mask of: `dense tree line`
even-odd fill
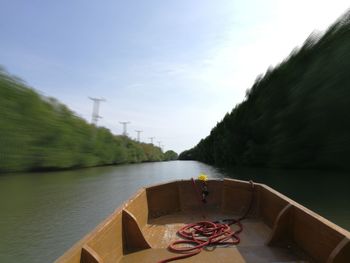
[[[171,150],[169,150],[165,152],[164,155],[164,160],[166,161],[177,160],[178,158],[178,154],[175,152]]]
[[[264,75],[258,77],[251,89],[247,91],[245,100],[238,105],[219,122],[212,130],[209,136],[202,140],[193,148],[180,154],[180,159],[193,159],[220,166],[242,165],[275,167],[348,169],[348,164],[350,160],[350,98],[350,11],[339,19],[323,34],[312,33],[301,48],[294,50],[288,58],[274,68],[269,68]]]
[[[64,105],[52,98],[48,98],[40,95],[35,91],[27,86],[24,82],[8,73],[0,67],[0,109],[1,113],[0,122],[0,172],[41,170],[96,166],[103,165],[165,160],[166,156],[161,149],[150,144],[136,142],[124,136],[115,136],[108,129],[91,125],[76,115]]]

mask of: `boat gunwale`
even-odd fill
[[[331,228],[339,232],[345,236],[345,237],[350,238],[350,232],[347,230],[338,225],[337,225],[326,218],[311,210],[297,202],[274,189],[270,187],[265,184],[258,184],[263,187],[267,190],[289,202],[292,205],[300,209],[305,212],[309,215],[321,221]]]
[[[192,181],[189,179],[181,179],[179,180],[172,180],[165,182],[157,184],[150,185],[146,187],[142,187],[137,190],[132,196],[125,201],[119,206],[109,215],[96,226],[88,233],[76,242],[58,258],[53,262],[57,263],[60,262],[64,262],[75,255],[77,250],[84,247],[94,236],[100,232],[118,216],[126,208],[136,199],[143,193],[149,189],[157,187],[161,187],[163,185],[180,182],[185,182]],[[308,215],[314,218],[340,234],[344,236],[344,238],[350,239],[350,232],[309,209],[274,189],[270,187],[265,184],[259,183],[254,183],[254,185],[259,186],[263,188],[267,191],[275,195],[284,200],[293,206],[300,209]],[[229,181],[234,182],[242,183],[247,185],[251,184],[247,181],[228,178],[220,178],[216,179],[214,178],[207,181],[219,181],[224,184]]]
[[[119,206],[109,215],[96,226],[88,233],[85,235],[75,243],[58,258],[54,261],[54,263],[59,262],[63,259],[65,258],[69,258],[71,255],[72,257],[74,252],[75,254],[76,249],[81,248],[98,233],[100,232],[109,224],[115,219],[115,217],[122,213],[123,209],[127,207],[131,202],[139,196],[145,191],[147,187],[141,187],[130,198],[125,201]]]

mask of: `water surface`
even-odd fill
[[[212,178],[232,177],[242,179],[252,179],[258,182],[263,182],[275,188],[345,228],[350,229],[350,200],[349,181],[346,174],[338,173],[292,171],[257,169],[238,169],[230,171],[221,171],[213,167],[198,162],[188,161],[167,162],[112,166],[59,172],[10,174],[0,176],[0,262],[16,263],[21,262],[31,263],[52,262],[73,244],[91,230],[141,187],[177,179],[188,179],[196,176],[201,172],[205,172]]]

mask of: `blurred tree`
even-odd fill
[[[220,166],[241,165],[279,167],[304,168],[329,168],[348,169],[350,154],[350,119],[347,114],[350,110],[350,44],[350,10],[344,15],[340,17],[323,35],[312,33],[300,49],[294,49],[290,56],[274,68],[269,68],[265,74],[258,77],[251,89],[247,91],[245,100],[224,117],[212,130],[209,136],[199,142],[195,147],[180,154],[179,159],[193,159]]]
[[[176,160],[178,159],[178,154],[175,152],[171,150],[169,150],[165,152],[164,155],[164,159],[165,161]]]
[[[4,68],[0,66],[0,110],[2,114],[0,121],[0,172],[57,169],[65,169],[75,167],[86,167],[91,166],[164,160],[164,154],[159,148],[149,144],[138,143],[124,136],[115,136],[108,129],[91,125],[76,115],[64,105],[52,98],[43,97],[29,87],[18,78],[10,75]]]

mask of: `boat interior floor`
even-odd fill
[[[199,254],[189,258],[178,260],[175,262],[235,262],[239,263],[248,262],[256,263],[271,262],[279,263],[306,262],[310,262],[301,252],[292,247],[284,247],[268,246],[267,243],[271,234],[271,228],[258,218],[246,218],[242,222],[244,228],[240,235],[241,242],[237,245],[233,246],[214,247],[214,246],[203,249]],[[140,250],[132,253],[125,254],[120,261],[121,263],[142,262],[154,262],[180,255],[169,251],[167,248],[173,241],[181,239],[176,234],[179,229],[186,224],[201,221],[213,221],[231,218],[238,218],[238,215],[218,213],[210,213],[206,212],[204,217],[202,212],[181,212],[150,219],[147,224],[143,227],[142,232],[146,240],[152,248]],[[231,225],[232,230],[237,229],[237,226]]]

